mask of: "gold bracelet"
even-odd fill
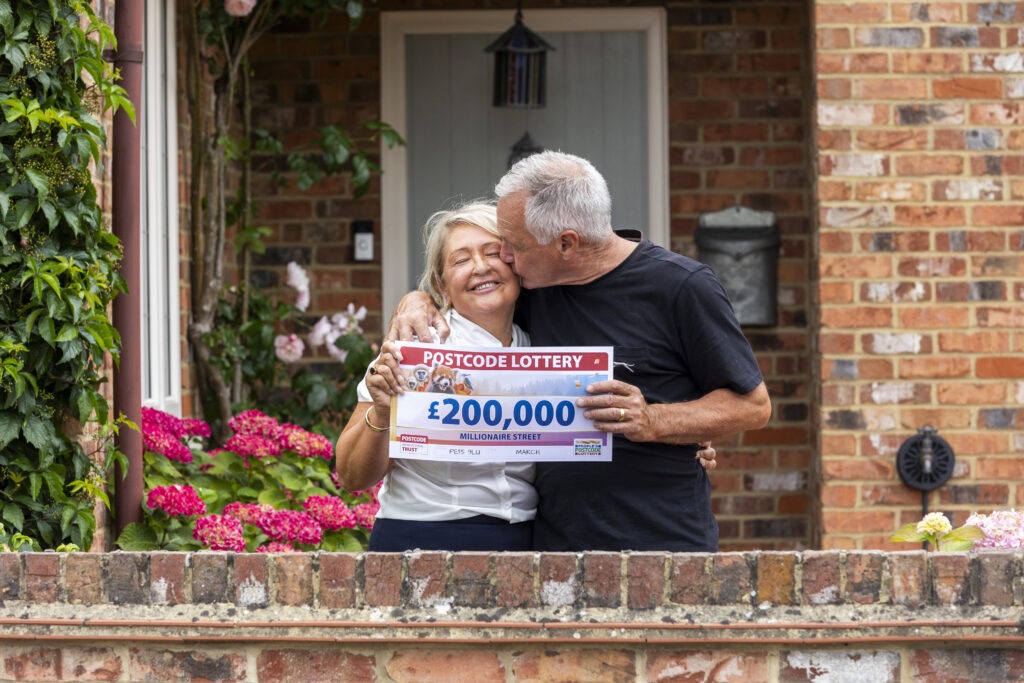
[[[376,407],[371,405],[367,410],[364,416],[364,420],[368,428],[375,432],[384,432],[389,430],[389,426],[380,427],[375,425],[370,421],[369,415],[372,410]]]

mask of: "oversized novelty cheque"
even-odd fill
[[[587,384],[612,378],[613,347],[529,347],[515,348],[465,347],[417,343],[402,343],[402,369],[409,383],[404,393],[392,399],[389,457],[449,461],[610,461],[612,436],[595,428],[576,406],[576,398],[585,395]]]

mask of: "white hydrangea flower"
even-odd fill
[[[294,261],[288,263],[286,284],[296,290],[298,294],[295,304],[296,308],[302,311],[306,311],[310,303],[310,298],[309,285],[310,281],[307,272],[299,265]]]
[[[934,538],[944,535],[952,531],[952,525],[948,518],[942,512],[933,512],[926,515],[917,525],[917,532],[921,534],[930,536]]]

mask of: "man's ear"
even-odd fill
[[[569,229],[565,229],[558,236],[559,251],[563,257],[571,256],[579,247],[580,243],[580,239],[579,235],[576,231]]]

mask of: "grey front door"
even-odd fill
[[[543,34],[556,49],[548,54],[547,106],[537,109],[496,108],[491,105],[493,56],[483,50],[496,36],[480,34],[410,36],[407,49],[408,97],[407,124],[410,245],[409,284],[413,287],[423,267],[420,227],[432,212],[463,201],[492,196],[493,186],[507,168],[514,145],[527,133],[539,147],[574,153],[589,159],[606,176],[613,199],[615,226],[645,228],[647,220],[646,205],[647,166],[646,151],[647,130],[643,34],[636,31]]]

